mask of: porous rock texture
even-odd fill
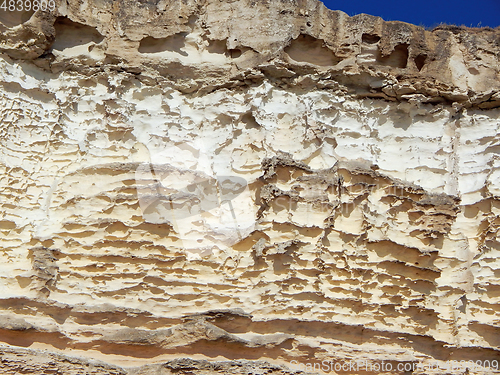
[[[489,363],[500,359],[500,157],[500,29],[441,26],[432,30],[366,15],[348,16],[315,0],[69,0],[57,3],[54,12],[0,12],[0,213],[0,373],[65,374],[295,374],[323,361],[390,363],[393,370],[376,371],[372,368],[331,370],[330,374],[500,374],[494,367],[396,369],[398,364],[446,364],[449,360]]]

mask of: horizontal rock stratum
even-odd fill
[[[240,0],[82,1],[50,2],[53,11],[0,11],[0,214],[0,374],[299,374],[304,372],[339,374],[500,374],[500,242],[500,28],[476,29],[443,25],[432,30],[362,14],[352,17],[314,0]]]

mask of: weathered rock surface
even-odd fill
[[[58,3],[54,12],[0,12],[0,132],[1,205],[0,232],[0,373],[149,374],[195,373],[274,374],[299,373],[291,364],[308,371],[325,361],[339,364],[358,360],[371,365],[389,362],[392,369],[333,370],[328,373],[494,374],[500,359],[500,216],[500,29],[472,29],[444,26],[431,30],[366,15],[350,17],[313,1],[188,0],[126,1],[70,1]],[[451,361],[476,361],[476,365],[445,369],[424,367],[398,371],[398,365],[449,365]]]

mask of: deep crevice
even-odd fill
[[[398,68],[406,68],[409,54],[408,50],[409,44],[400,44],[396,46],[391,54],[387,56],[379,56],[377,60],[380,63],[387,66]]]
[[[320,66],[332,66],[337,64],[340,60],[328,47],[326,47],[324,41],[302,33],[298,38],[292,41],[289,46],[285,48],[285,51],[291,59],[297,62],[308,63]]]
[[[363,34],[362,37],[362,42],[364,43],[371,44],[375,44],[379,42],[381,38],[380,37],[380,36],[373,34]]]
[[[427,55],[423,54],[419,54],[419,55],[415,57],[414,61],[418,70],[421,71],[425,64],[427,57]]]
[[[56,34],[55,40],[52,46],[52,49],[61,51],[65,49],[88,44],[89,43],[93,43],[98,44],[102,42],[104,38],[97,30],[96,28],[85,25],[72,21],[66,17],[58,17],[54,25]]]
[[[188,33],[181,32],[183,33],[178,33],[165,38],[161,38],[147,37],[141,40],[139,48],[139,53],[159,53],[168,51],[177,53],[183,56],[189,56],[186,52],[182,50],[185,46],[185,40]]]

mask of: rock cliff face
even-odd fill
[[[56,3],[54,12],[0,12],[0,167],[1,171],[0,266],[0,373],[123,374],[297,374],[301,371],[345,374],[500,374],[500,242],[500,29],[472,29],[444,26],[431,30],[366,15],[350,17],[315,0],[185,0],[135,1],[70,0]],[[472,363],[450,366],[451,361],[476,361]]]

